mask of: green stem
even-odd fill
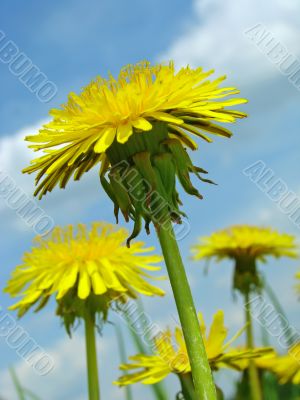
[[[169,217],[165,219],[164,224],[157,227],[157,233],[161,246],[168,272],[170,281],[172,288],[187,348],[187,350],[191,366],[193,379],[197,400],[216,400],[216,392],[214,383],[207,357],[193,300],[191,292],[180,253],[171,222]]]
[[[260,381],[257,368],[254,361],[250,359],[248,371],[251,395],[252,400],[262,400],[262,395]],[[247,326],[246,330],[247,344],[247,349],[254,349],[254,340],[253,329],[251,309],[250,297],[249,292],[246,292],[245,297],[245,314]]]
[[[185,400],[196,400],[195,392],[193,383],[192,376],[188,373],[186,374],[182,374],[178,375],[181,384],[182,390]]]
[[[94,319],[88,312],[85,317],[85,332],[86,346],[87,366],[88,380],[89,400],[100,400],[99,384],[98,375],[97,354],[96,345],[95,328],[95,324]]]

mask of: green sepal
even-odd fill
[[[80,299],[77,294],[77,287],[75,286],[66,293],[61,299],[57,300],[56,316],[57,315],[62,318],[62,322],[69,336],[71,335],[76,323],[85,318],[87,313],[95,320],[98,330],[101,332],[102,325],[107,321],[109,310],[114,307],[118,307],[118,304],[127,302],[125,295],[124,297],[118,292],[112,292],[99,295],[92,293],[85,299]],[[130,292],[126,292],[130,297],[134,298],[134,293]]]
[[[156,178],[156,190],[157,194],[161,196],[163,202],[164,201],[165,202],[165,206],[168,206],[169,210],[171,208],[172,200],[169,196],[166,189],[165,182],[162,180],[160,172],[158,168],[154,167],[153,166],[153,170],[155,174]]]
[[[149,216],[149,212],[147,209],[147,197],[149,194],[150,186],[145,179],[140,173],[136,167],[129,167],[123,175],[123,179],[129,194],[131,200],[135,210],[135,213],[141,213],[144,217]]]
[[[172,160],[172,155],[169,153],[164,153],[153,156],[153,163],[154,167],[158,170],[163,186],[168,198],[171,203],[173,202],[173,193],[176,188],[176,169],[175,165]]]
[[[142,221],[141,214],[137,213],[135,215],[134,227],[133,230],[131,234],[128,238],[126,242],[128,249],[130,246],[130,244],[131,240],[132,240],[138,236],[141,231],[142,227]]]
[[[179,180],[182,186],[187,193],[195,196],[202,199],[203,197],[199,192],[193,185],[190,179],[189,175],[191,171],[193,171],[194,167],[191,160],[186,151],[178,140],[174,139],[170,139],[165,141],[173,155],[176,166],[176,172]]]
[[[117,204],[117,200],[110,183],[107,180],[104,175],[100,175],[100,181],[102,186],[106,193],[113,202],[115,204]]]
[[[145,230],[147,235],[150,235],[150,225],[152,221],[151,221],[150,217],[144,217],[145,221]]]
[[[131,210],[131,201],[128,193],[125,187],[124,188],[124,183],[121,181],[120,172],[115,168],[110,171],[109,176],[111,186],[118,205],[122,212],[127,223],[129,220],[129,214]]]
[[[188,194],[193,195],[199,198],[199,199],[203,199],[203,197],[199,192],[193,185],[189,177],[189,174],[187,170],[178,169],[177,171],[177,175],[181,184],[184,189]]]
[[[194,167],[192,162],[187,152],[182,145],[179,140],[175,139],[169,139],[164,142],[167,145],[174,157],[174,161],[176,162],[177,167],[192,168]]]
[[[133,160],[135,165],[142,175],[143,177],[149,185],[150,191],[156,190],[156,184],[157,186],[155,173],[152,166],[150,153],[148,152],[142,152],[138,153],[133,156]]]
[[[248,256],[248,255],[244,256],[240,255],[240,256],[235,258],[235,266],[233,278],[233,288],[239,290],[243,295],[248,294],[252,292],[260,292],[263,287],[263,281],[257,269],[255,257]]]

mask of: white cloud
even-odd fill
[[[228,73],[237,81],[250,85],[254,82],[258,83],[266,78],[270,79],[275,76],[280,75],[276,68],[245,36],[244,31],[260,23],[266,26],[274,35],[277,40],[286,45],[291,53],[299,54],[298,38],[300,33],[300,26],[299,19],[295,17],[300,13],[300,3],[292,0],[276,2],[269,1],[263,2],[256,0],[231,0],[226,2],[219,0],[194,0],[195,20],[186,30],[185,34],[175,40],[166,53],[161,55],[160,59],[174,59],[179,66],[189,64],[196,66],[200,65],[206,68],[214,68],[221,74]]]
[[[76,335],[71,339],[67,337],[58,341],[54,346],[46,351],[53,357],[55,367],[48,375],[40,376],[29,366],[24,361],[20,361],[14,365],[14,369],[20,382],[25,388],[30,390],[44,400],[63,400],[71,398],[78,400],[82,400],[87,398],[86,393],[87,388],[86,375],[85,338],[80,335]],[[4,399],[17,400],[17,396],[9,372],[3,369],[0,373],[0,382],[1,394]],[[98,359],[109,361],[109,354],[112,349],[112,340],[101,337],[98,341]]]
[[[38,206],[54,219],[55,223],[76,222],[95,204],[101,200],[103,192],[100,186],[96,168],[84,176],[80,182],[74,182],[70,181],[66,190],[61,190],[57,188],[51,193],[47,195],[47,199],[41,201],[35,199]],[[19,188],[31,198],[33,199],[34,185],[34,174],[30,175],[25,175],[21,172],[23,168],[29,165],[31,159],[38,155],[26,146],[29,144],[23,140],[25,136],[35,134],[43,122],[39,123],[25,128],[13,135],[4,137],[0,139],[0,170],[11,177]],[[23,220],[17,216],[15,212],[9,209],[3,198],[0,198],[0,216],[3,221],[6,221],[5,229],[11,229],[15,232],[30,232],[30,230]],[[66,214],[66,210],[72,211]],[[71,220],[66,219],[71,217]]]

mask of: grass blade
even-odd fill
[[[115,327],[118,345],[119,350],[120,358],[122,364],[127,362],[127,358],[125,346],[124,339],[121,328],[120,326],[116,325]],[[133,398],[132,391],[130,386],[126,386],[124,387],[126,400],[133,400]]]
[[[14,369],[10,367],[9,371],[14,384],[14,386],[18,395],[19,399],[20,400],[26,400],[28,397],[33,400],[40,400],[40,398],[34,394],[31,390],[24,388],[21,384]]]
[[[151,353],[141,338],[133,328],[136,321],[133,321],[128,313],[125,312],[125,317],[127,321],[128,327],[135,345],[139,353],[144,354],[148,354]],[[162,382],[151,385],[151,389],[153,390],[156,400],[169,400],[164,386]],[[142,302],[139,298],[137,301],[137,307],[138,315],[145,315],[144,308]],[[142,317],[141,319],[142,329],[143,332],[147,332],[149,330],[149,326],[146,324],[146,320]]]
[[[289,320],[288,319],[284,310],[277,296],[271,287],[264,280],[264,287],[267,294],[277,313],[279,315],[282,322],[284,326],[284,323]],[[293,340],[293,336],[294,336],[293,330],[289,324],[285,329],[284,332],[287,344],[290,346],[294,344]]]
[[[14,384],[14,386],[18,395],[19,400],[26,400],[26,398],[24,390],[13,368],[10,368],[9,370],[12,380]]]

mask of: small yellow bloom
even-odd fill
[[[224,100],[225,97],[238,94],[238,90],[233,87],[219,88],[220,83],[226,78],[222,77],[211,81],[206,79],[213,71],[204,72],[201,67],[194,69],[187,67],[176,72],[172,62],[168,65],[157,64],[153,66],[148,62],[142,62],[136,65],[130,65],[122,69],[117,79],[111,76],[107,79],[99,77],[84,88],[80,94],[70,93],[68,102],[59,109],[50,110],[53,120],[45,125],[37,135],[27,137],[27,140],[33,143],[30,147],[36,151],[43,150],[44,155],[32,161],[32,165],[24,170],[29,173],[38,172],[36,180],[37,184],[43,178],[35,193],[41,196],[49,192],[57,185],[64,188],[72,175],[76,180],[100,162],[106,163],[108,151],[114,142],[124,144],[136,133],[148,132],[153,128],[153,124],[158,121],[167,124],[170,139],[177,139],[186,146],[192,149],[198,148],[191,136],[197,136],[211,143],[207,133],[230,137],[232,133],[214,122],[233,123],[236,119],[245,117],[245,113],[225,108],[247,102],[242,98]]]
[[[119,369],[126,371],[126,375],[123,376],[115,383],[120,386],[132,384],[139,382],[146,384],[154,384],[164,379],[171,373],[182,375],[192,372],[182,331],[180,328],[176,328],[174,338],[169,330],[156,337],[154,341],[155,351],[155,355],[149,355],[139,354],[130,358],[131,363],[121,365]],[[201,313],[198,314],[200,327],[201,329],[207,355],[212,370],[217,370],[220,368],[228,368],[239,369],[238,360],[248,360],[254,358],[263,356],[271,351],[269,348],[263,348],[252,350],[247,350],[229,349],[233,341],[242,333],[244,329],[238,332],[232,339],[225,343],[226,338],[229,330],[224,326],[224,313],[220,310],[214,316],[212,324],[209,333],[206,333],[206,327]]]
[[[233,287],[244,293],[260,288],[262,285],[261,279],[257,271],[256,260],[266,262],[266,257],[271,256],[277,258],[285,256],[295,259],[298,255],[298,249],[296,245],[294,236],[286,234],[282,234],[270,228],[263,228],[254,226],[243,225],[239,226],[233,226],[223,230],[218,231],[209,236],[200,238],[197,244],[192,247],[193,257],[194,260],[206,259],[208,260],[213,258],[219,261],[225,258],[233,259],[235,262],[235,267]]]
[[[70,225],[65,228],[56,227],[47,238],[37,237],[35,245],[30,252],[25,253],[22,264],[15,269],[5,291],[13,297],[21,297],[20,301],[9,308],[16,309],[21,317],[32,305],[39,309],[45,305],[50,296],[54,295],[58,303],[58,314],[65,316],[66,308],[77,317],[77,312],[86,304],[105,314],[108,310],[111,302],[125,302],[129,297],[136,298],[138,294],[150,296],[165,294],[162,290],[148,283],[146,279],[152,277],[144,271],[155,271],[161,268],[151,265],[162,261],[162,256],[143,254],[153,250],[153,248],[144,248],[142,242],[136,242],[128,249],[124,243],[128,232],[124,229],[117,229],[112,225],[105,223],[93,223],[90,231],[84,224],[79,224],[77,229]]]
[[[223,230],[218,231],[209,236],[200,238],[199,243],[192,247],[194,254],[194,260],[198,260],[204,258],[208,259],[214,257],[218,260],[225,258],[234,258],[245,255],[265,262],[267,256],[280,257],[285,256],[295,258],[297,255],[295,239],[292,235],[282,234],[270,228],[262,228],[254,226],[240,225],[242,226],[233,226]]]
[[[262,360],[262,362],[258,365],[262,368],[268,369],[275,373],[278,376],[280,384],[284,384],[290,382],[297,385],[300,384],[300,343],[296,343],[289,349],[288,354],[284,355],[279,355],[273,358]]]
[[[267,370],[274,373],[278,376],[280,384],[292,383],[297,385],[300,384],[300,343],[297,343],[290,347],[287,354],[283,355],[276,354],[275,352],[269,356],[260,358],[255,360],[256,366],[260,369]],[[248,363],[241,362],[240,365],[241,369],[247,368]]]

